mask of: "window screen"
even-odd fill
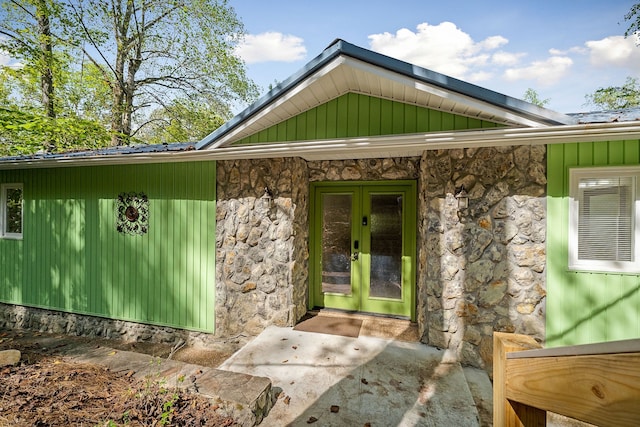
[[[579,194],[578,259],[583,260],[626,261],[633,261],[633,183],[634,177],[592,178],[580,178],[579,187]]]

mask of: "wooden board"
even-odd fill
[[[506,398],[518,402],[524,402],[528,405],[598,425],[637,426],[640,419],[640,353],[558,357],[526,358],[506,359],[506,377],[508,381],[506,389]]]

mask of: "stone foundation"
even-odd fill
[[[205,348],[216,348],[225,342],[215,338],[212,334],[179,329],[90,316],[8,304],[0,303],[0,328],[13,329],[20,329],[57,334],[64,334],[94,338],[116,339],[131,342],[148,342],[178,345],[185,343],[191,346],[197,346]],[[240,340],[234,343],[244,343]]]

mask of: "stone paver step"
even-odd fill
[[[117,350],[106,347],[92,347],[88,345],[76,345],[57,349],[71,361],[103,366],[115,372],[132,372],[134,377],[140,379],[159,379],[167,388],[176,387],[188,389],[215,401],[226,415],[232,416],[242,425],[258,425],[272,408],[275,399],[270,379],[262,377],[205,367],[198,365],[158,358],[139,353]]]

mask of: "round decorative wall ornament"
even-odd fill
[[[120,193],[116,201],[116,228],[118,232],[126,234],[137,234],[139,235],[148,233],[149,221],[149,200],[145,193],[136,193],[132,192],[128,193]]]

